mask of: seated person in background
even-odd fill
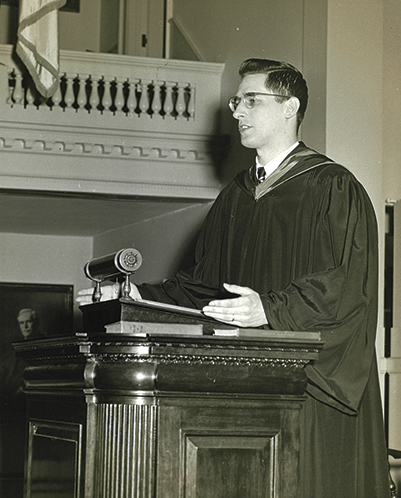
[[[387,462],[375,349],[378,283],[378,247],[376,218],[371,202],[364,188],[347,169],[298,141],[298,132],[307,107],[308,89],[302,74],[290,64],[264,59],[250,59],[242,63],[239,71],[241,78],[237,94],[228,101],[238,125],[242,145],[256,150],[256,163],[240,173],[221,192],[208,214],[197,242],[194,267],[160,284],[132,286],[131,297],[151,300],[202,309],[205,315],[236,326],[299,331],[320,331],[325,344],[319,359],[305,367],[308,378],[307,395],[301,414],[301,434],[300,463],[302,498],[389,498]],[[92,288],[78,292],[78,303],[91,302]],[[103,289],[103,299],[119,297],[111,286]]]

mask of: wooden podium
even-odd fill
[[[236,330],[205,318],[134,305],[131,301],[118,300],[83,306],[85,333],[74,336],[50,338],[15,344],[17,352],[26,362],[25,379],[29,430],[26,479],[26,497],[53,496],[67,498],[235,498],[298,497],[299,417],[307,381],[304,366],[310,361],[316,359],[323,344],[318,333],[292,333],[255,330],[236,336]],[[105,324],[133,322],[134,333],[106,332]]]

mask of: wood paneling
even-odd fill
[[[78,337],[62,337],[18,343],[15,347],[26,363],[25,378],[31,436],[27,469],[28,497],[34,498],[38,486],[54,486],[64,498],[226,498],[284,498],[298,496],[299,474],[299,413],[303,402],[306,383],[305,364],[317,357],[323,344],[318,333],[309,335],[307,339],[285,336],[285,332],[270,338],[220,337],[212,335],[185,336],[172,333],[169,321],[169,334],[141,336],[103,333],[101,325]],[[127,306],[123,300],[118,303],[104,303],[105,310],[115,306]],[[61,462],[61,472],[55,473],[54,460]],[[48,458],[53,452],[57,453],[55,459]],[[49,487],[43,492],[52,492]]]

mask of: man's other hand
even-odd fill
[[[120,284],[114,284],[112,285],[105,285],[101,287],[101,302],[119,298],[120,296]],[[94,302],[92,298],[94,291],[93,287],[78,291],[76,301],[80,306],[90,304]],[[129,295],[134,299],[141,299],[141,296],[136,286],[131,283],[131,290]]]

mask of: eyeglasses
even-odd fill
[[[235,112],[240,103],[243,102],[246,108],[251,110],[255,105],[258,100],[254,97],[258,95],[276,97],[288,99],[292,97],[284,95],[268,93],[258,92],[246,92],[242,98],[237,96],[232,97],[228,100],[228,104],[232,112]]]

